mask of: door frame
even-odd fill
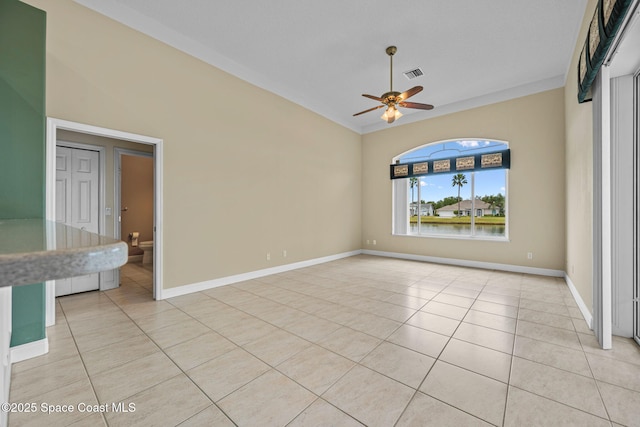
[[[635,72],[633,79],[634,83],[634,100],[633,98],[634,110],[633,119],[634,159],[634,211],[633,215],[634,221],[634,260],[633,283],[633,339],[640,345],[640,250],[638,246],[640,243],[640,227],[638,223],[640,219],[640,185],[638,181],[640,178],[640,69]]]
[[[156,228],[154,240],[156,246],[154,250],[154,299],[159,300],[163,299],[162,293],[163,227],[163,139],[111,129],[56,118],[48,117],[47,122],[45,150],[45,219],[55,221],[55,151],[58,129],[122,140],[154,146],[154,221]],[[47,281],[45,288],[45,307],[46,327],[55,324],[55,290],[53,281]]]
[[[624,39],[633,33],[632,29],[637,23],[640,12],[640,0],[633,0],[622,25],[617,33],[594,82],[593,89],[593,193],[593,278],[592,282],[593,312],[592,327],[602,349],[611,349],[613,345],[612,333],[613,289],[613,253],[615,236],[612,227],[612,212],[618,207],[612,198],[615,188],[613,188],[612,161],[612,125],[616,126],[617,116],[612,117],[611,76],[612,67],[614,67],[614,77],[629,74],[615,69],[621,59],[630,55],[638,56],[636,50],[620,49]],[[637,269],[637,264],[633,269]]]

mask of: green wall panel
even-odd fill
[[[40,10],[16,0],[0,0],[0,219],[44,218],[45,205],[45,65],[46,43],[46,14]],[[24,344],[45,338],[45,292],[43,283],[13,288],[12,321],[12,335],[11,346]]]

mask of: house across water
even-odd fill
[[[491,205],[479,199],[476,199],[473,207],[471,200],[464,200],[460,202],[445,206],[437,210],[440,217],[448,218],[458,216],[456,211],[460,210],[460,216],[471,216],[472,209],[476,214],[473,216],[479,217],[487,215],[497,215],[499,211],[499,208]]]

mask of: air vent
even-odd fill
[[[403,73],[408,80],[412,80],[413,79],[421,76],[425,74],[423,72],[420,68],[417,68],[410,70]]]

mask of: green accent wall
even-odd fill
[[[0,0],[0,219],[44,218],[45,206],[45,67],[46,43],[46,13],[17,0]],[[12,347],[45,338],[45,287],[43,283],[12,288]]]

